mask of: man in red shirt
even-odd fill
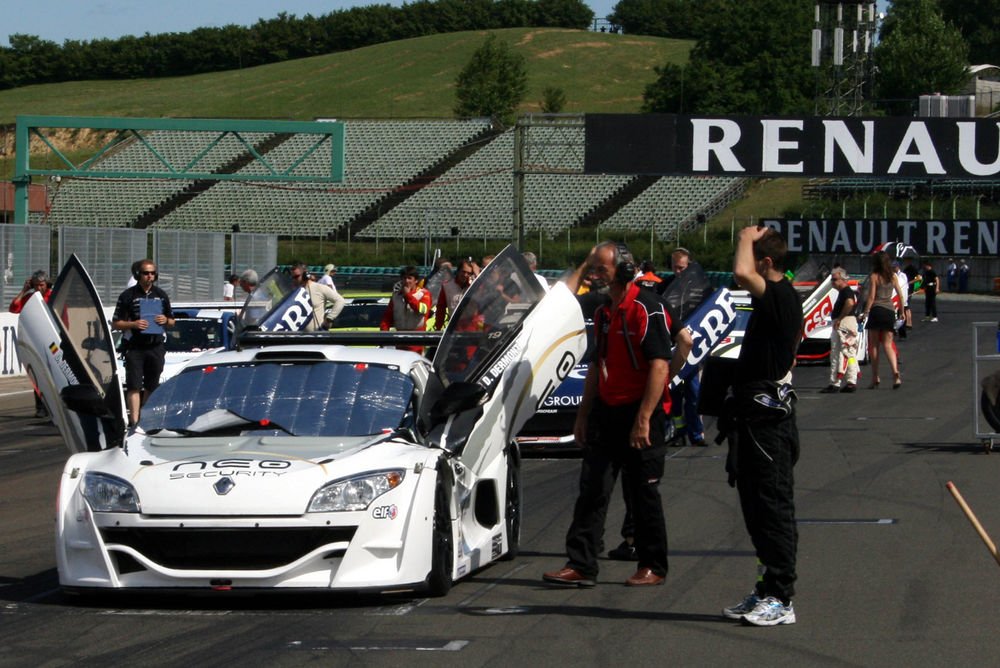
[[[37,270],[26,280],[22,289],[14,298],[9,306],[9,312],[14,313],[20,313],[27,301],[38,291],[46,303],[49,301],[52,289],[47,272],[43,270]],[[47,417],[49,413],[37,390],[34,394],[36,417]]]
[[[598,308],[595,317],[595,350],[588,372],[574,430],[576,440],[584,449],[579,493],[566,543],[568,561],[563,569],[545,573],[542,579],[557,584],[584,587],[595,586],[598,569],[598,552],[603,534],[605,515],[618,471],[622,471],[623,483],[635,521],[635,541],[638,563],[637,572],[625,581],[628,586],[662,585],[667,571],[667,533],[658,485],[663,473],[665,415],[662,404],[672,350],[667,314],[657,296],[634,283],[634,264],[626,248],[608,242],[595,247],[588,260],[591,270],[610,280],[609,302]]]
[[[14,298],[9,306],[10,313],[20,313],[23,307],[35,292],[41,292],[44,301],[48,302],[51,294],[51,284],[49,280],[47,272],[43,270],[38,270],[33,273],[30,278],[26,280],[22,289]]]
[[[407,266],[400,273],[401,279],[396,290],[394,290],[380,324],[380,330],[387,331],[394,327],[397,331],[425,331],[427,322],[432,306],[432,299],[430,291],[418,286],[420,276],[415,266]],[[399,348],[419,353],[423,352],[423,346],[399,346]]]

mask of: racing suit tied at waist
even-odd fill
[[[740,384],[733,387],[730,395],[726,397],[723,410],[718,421],[719,432],[714,442],[721,444],[723,440],[728,440],[728,453],[726,463],[726,470],[730,486],[735,486],[738,470],[738,440],[741,425],[778,423],[794,416],[797,395],[789,380],[790,374],[778,381],[760,380]]]

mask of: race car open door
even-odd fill
[[[575,296],[564,283],[558,283],[547,292],[542,288],[519,251],[508,245],[477,277],[455,310],[434,357],[434,368],[442,391],[425,422],[437,426],[443,437],[441,445],[459,453],[465,465],[477,471],[500,455],[528,419],[569,373],[584,353],[586,340],[583,317]]]
[[[306,328],[314,313],[308,292],[304,289],[293,285],[289,275],[275,268],[266,275],[252,293],[248,295],[237,321],[236,336],[232,346],[238,345],[239,333],[246,331],[272,331],[276,332],[301,331]]]
[[[48,305],[36,292],[19,314],[17,345],[18,356],[33,383],[42,395],[54,422],[71,452],[96,451],[122,445],[125,433],[125,406],[116,360],[115,347],[99,296],[89,276],[78,257],[74,253],[64,267],[55,283]]]

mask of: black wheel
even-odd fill
[[[452,585],[452,576],[454,557],[452,529],[449,508],[449,494],[447,486],[446,477],[440,469],[435,493],[434,516],[432,526],[432,560],[431,567],[426,580],[428,593],[432,596],[444,596],[449,592]],[[442,461],[441,467],[445,466]]]
[[[991,402],[987,393],[984,389],[981,393],[980,402],[981,411],[988,424],[992,427],[994,431],[1000,431],[1000,406]]]
[[[507,449],[507,472],[505,514],[506,531],[508,539],[508,551],[503,555],[502,560],[511,560],[518,556],[521,526],[522,498],[521,475],[521,458],[517,445],[512,443]]]

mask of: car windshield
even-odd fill
[[[203,416],[214,411],[228,411],[242,419],[226,425],[239,433],[309,436],[364,436],[394,430],[404,424],[414,387],[411,378],[396,367],[349,362],[262,362],[254,362],[215,366],[200,366],[187,369],[164,383],[152,394],[143,409],[140,425],[147,433],[166,430],[188,435],[200,433],[199,425],[206,423]]]
[[[165,345],[166,352],[185,352],[205,350],[222,346],[220,320],[211,318],[176,318],[174,326],[166,330]]]

